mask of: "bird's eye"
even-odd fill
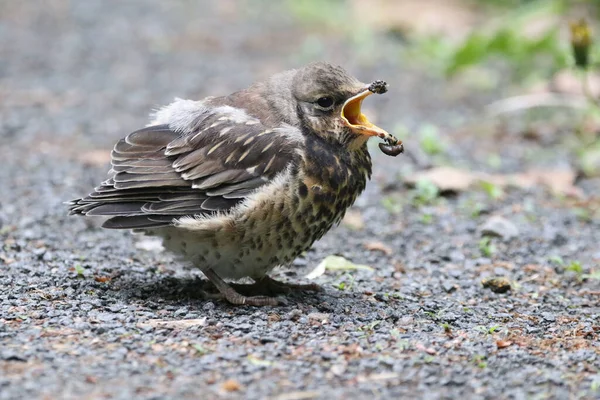
[[[334,101],[333,98],[329,97],[320,97],[316,102],[316,103],[320,108],[325,109],[329,109],[334,105]]]

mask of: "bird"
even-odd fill
[[[365,188],[373,170],[367,142],[370,137],[382,138],[387,144],[380,143],[381,150],[388,154],[403,151],[402,142],[369,121],[361,111],[362,101],[372,93],[386,93],[388,84],[380,80],[367,84],[360,82],[341,67],[324,62],[315,62],[300,68],[282,72],[229,95],[195,100],[177,99],[153,113],[148,125],[129,134],[117,142],[111,153],[111,168],[106,179],[87,196],[69,202],[69,214],[107,217],[102,226],[109,229],[127,229],[162,238],[163,246],[197,267],[216,288],[219,297],[234,305],[273,306],[286,302],[278,295],[293,290],[319,290],[320,286],[280,282],[267,276],[275,267],[289,264],[309,248],[344,217],[346,211]],[[238,285],[231,282],[250,277],[254,284]]]

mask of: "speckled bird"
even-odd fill
[[[299,69],[286,71],[227,96],[206,98],[200,101],[178,99],[155,112],[149,125],[128,135],[117,143],[112,151],[110,177],[86,197],[70,202],[70,214],[109,217],[102,227],[114,229],[130,229],[162,237],[165,248],[181,255],[204,273],[226,300],[233,304],[276,305],[280,298],[268,296],[294,289],[318,290],[318,286],[291,284],[275,281],[267,275],[274,267],[290,263],[340,221],[362,191],[371,175],[371,160],[366,145],[369,138],[376,136],[394,144],[402,144],[385,131],[371,123],[361,112],[362,101],[371,93],[384,93],[387,89],[385,82],[361,83],[340,67],[324,63],[314,63]],[[236,280],[250,277],[255,283],[243,294],[224,280]]]

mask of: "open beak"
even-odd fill
[[[373,88],[373,84],[368,87],[366,87],[357,94],[346,101],[342,107],[341,118],[344,124],[351,129],[354,133],[370,136],[376,136],[385,139],[392,137],[390,134],[381,128],[371,123],[365,115],[361,113],[361,106],[364,99],[374,93],[384,93],[381,91]]]

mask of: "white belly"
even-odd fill
[[[157,235],[163,237],[163,244],[166,249],[182,256],[197,267],[207,266],[211,268],[222,278],[236,280],[244,277],[261,278],[275,267],[293,259],[294,252],[290,246],[281,246],[287,249],[266,244],[261,250],[255,250],[238,242],[232,242],[230,238],[222,238],[217,234],[209,239],[194,232],[178,228],[171,227],[163,228],[152,232]]]

